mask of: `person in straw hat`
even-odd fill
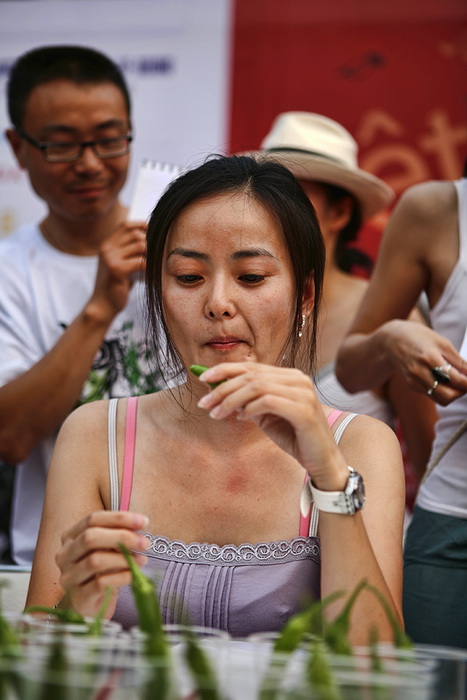
[[[323,115],[300,111],[290,111],[278,115],[255,155],[260,158],[272,159],[284,165],[296,176],[316,210],[326,248],[326,265],[323,292],[323,302],[319,333],[319,351],[318,372],[314,379],[321,402],[336,408],[371,415],[394,427],[400,422],[409,461],[417,477],[421,478],[429,454],[437,413],[427,399],[410,391],[402,380],[395,375],[384,385],[372,391],[362,391],[355,394],[348,393],[337,380],[334,368],[338,349],[348,330],[368,286],[368,280],[350,273],[355,265],[370,270],[372,262],[365,254],[350,246],[356,241],[362,224],[390,205],[394,197],[392,189],[380,179],[358,166],[358,144],[349,132],[339,123]]]

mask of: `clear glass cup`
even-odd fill
[[[427,660],[434,664],[434,671],[435,677],[433,698],[437,700],[455,700],[467,698],[467,649],[462,649],[437,645],[417,644],[414,648],[414,652],[417,659],[422,660]]]
[[[391,644],[377,645],[378,659],[381,670],[377,672],[373,670],[375,661],[374,651],[366,647],[354,648],[352,656],[332,654],[322,643],[319,647],[320,655],[317,656],[316,638],[312,636],[302,642],[293,653],[278,653],[273,651],[279,633],[270,632],[251,635],[247,640],[253,645],[253,653],[256,663],[254,682],[258,692],[274,692],[278,699],[289,697],[292,693],[304,694],[309,693],[309,697],[325,697],[330,694],[330,689],[318,687],[316,677],[311,670],[311,658],[315,659],[313,668],[322,672],[326,669],[335,687],[335,691],[342,700],[360,700],[364,697],[377,697],[378,693],[386,700],[435,700],[432,691],[435,680],[435,669],[433,660],[418,657],[413,650],[398,650]]]
[[[173,673],[173,681],[181,697],[186,697],[198,690],[211,691],[210,682],[194,676],[188,660],[188,648],[187,637],[193,637],[196,645],[204,656],[210,669],[210,676],[213,680],[212,684],[219,692],[223,691],[222,680],[224,673],[226,657],[226,646],[230,639],[229,634],[225,631],[217,629],[204,627],[178,624],[164,624],[163,628],[169,647]],[[140,649],[144,649],[145,633],[138,627],[133,627],[129,632],[131,638],[135,640]]]
[[[17,665],[17,675],[21,683],[21,699],[34,700],[87,700],[146,700],[150,695],[152,668],[144,659],[122,658],[107,662],[101,660],[95,664],[84,664],[79,660],[69,658],[65,668],[61,670],[49,668],[50,661],[30,654],[27,661]],[[166,700],[173,700],[168,694]]]
[[[94,622],[94,618],[85,618],[85,623],[75,623],[65,622],[45,614],[43,615],[35,614],[30,616],[28,623],[28,628],[30,633],[46,634],[55,634],[75,636],[85,636],[89,635],[91,626]],[[122,632],[122,626],[118,621],[104,619],[101,624],[101,636],[116,636]]]

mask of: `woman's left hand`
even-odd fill
[[[333,490],[346,482],[348,473],[345,461],[336,444],[326,421],[323,409],[317,398],[311,379],[300,370],[266,365],[254,362],[238,362],[218,364],[202,374],[199,380],[211,383],[222,382],[199,401],[198,406],[207,410],[213,419],[222,420],[233,418],[253,421],[280,447],[298,460],[308,472],[317,488]]]

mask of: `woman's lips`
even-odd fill
[[[213,347],[217,350],[230,350],[245,342],[237,338],[216,338],[211,340],[206,343],[209,347]]]

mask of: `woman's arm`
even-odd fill
[[[146,549],[146,538],[136,535],[134,531],[143,527],[146,521],[144,516],[135,513],[105,512],[109,479],[107,460],[107,401],[98,401],[78,409],[67,418],[60,432],[53,455],[48,478],[42,519],[33,564],[27,600],[27,605],[54,605],[63,600],[60,606],[72,608],[84,615],[94,616],[103,600],[106,587],[111,586],[115,592],[107,613],[108,618],[113,614],[118,588],[131,582],[130,572],[117,546],[121,541],[131,549]],[[144,563],[145,557],[135,556],[139,563]]]
[[[338,353],[336,364],[336,375],[344,387],[351,392],[367,389],[374,389],[386,383],[395,371],[399,372],[412,389],[424,393],[434,383],[430,368],[449,363],[453,365],[451,384],[439,387],[433,396],[440,404],[447,404],[467,391],[467,363],[462,359],[449,341],[422,324],[405,320],[417,301],[422,291],[426,291],[431,307],[437,302],[457,260],[459,248],[455,189],[451,182],[424,183],[408,190],[401,198],[390,218],[383,236],[377,262],[366,293],[349,333]]]
[[[343,491],[348,478],[348,463],[364,476],[367,493],[367,502],[363,510],[352,515],[320,512],[320,534],[322,545],[322,596],[343,588],[350,593],[363,578],[377,587],[386,598],[397,616],[401,620],[402,532],[405,496],[403,467],[399,443],[393,431],[380,421],[364,416],[356,417],[344,434],[340,450],[336,444],[316,395],[311,379],[300,371],[245,362],[241,363],[222,363],[202,374],[201,381],[223,382],[200,400],[199,406],[208,410],[214,420],[236,417],[241,420],[252,420],[282,449],[296,458],[308,472],[315,487],[325,491]],[[380,639],[392,639],[392,630],[383,612],[371,593],[363,592],[353,615],[351,638],[354,643],[367,644],[369,628],[378,627]],[[342,604],[337,602],[330,614],[335,615]]]
[[[405,502],[405,482],[400,445],[393,431],[383,423],[367,416],[360,416],[353,420],[344,433],[340,446],[347,462],[362,474],[365,483],[366,501],[362,510],[352,516],[338,515],[321,512],[319,529],[322,549],[322,597],[338,589],[352,590],[363,577],[381,591],[391,605],[398,619],[402,624],[402,539]],[[352,617],[351,641],[355,644],[367,644],[370,626],[377,626],[380,640],[392,640],[392,632],[382,611],[371,593],[364,591],[356,604]],[[330,611],[334,615],[340,607],[337,603]]]
[[[427,395],[411,390],[400,373],[395,372],[388,383],[385,393],[397,416],[405,447],[408,460],[418,482],[423,478],[429,459],[434,436],[435,425],[438,419],[437,405]]]

